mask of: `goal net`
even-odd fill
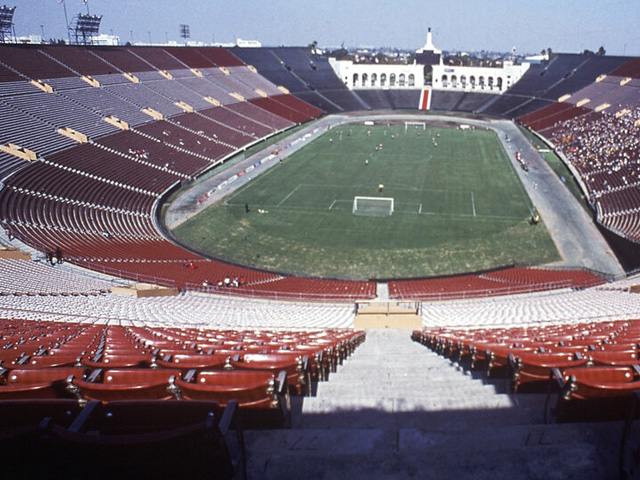
[[[415,122],[405,121],[405,132],[406,134],[409,128],[414,129],[426,130],[426,122]]]
[[[392,214],[394,210],[394,198],[388,197],[369,197],[355,196],[353,203],[353,215],[378,216],[387,216]]]

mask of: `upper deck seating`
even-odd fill
[[[117,128],[105,122],[101,116],[90,109],[72,101],[61,95],[44,93],[40,91],[27,95],[20,95],[12,97],[4,97],[2,101],[12,107],[33,116],[57,129],[67,127],[82,133],[91,138],[115,132]]]
[[[56,78],[73,77],[78,76],[75,72],[46,55],[51,50],[41,50],[40,48],[32,46],[9,46],[3,45],[0,51],[0,61],[4,63],[28,78],[35,80],[47,80]]]
[[[629,77],[634,78],[640,78],[640,58],[631,58],[621,65],[616,69],[611,72],[611,75],[623,78]]]

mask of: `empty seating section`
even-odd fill
[[[24,162],[23,160],[0,151],[0,178],[3,178],[20,169],[24,167]]]
[[[233,148],[212,138],[208,138],[193,132],[176,123],[167,121],[158,121],[137,128],[141,132],[163,142],[175,149],[182,150],[195,153],[213,162],[233,153]]]
[[[391,298],[432,300],[466,298],[501,295],[506,295],[564,288],[583,288],[604,283],[604,279],[591,273],[579,270],[551,270],[514,267],[481,274],[417,280],[398,280],[389,282],[389,293]]]
[[[36,92],[29,95],[20,95],[13,97],[4,97],[2,101],[13,108],[26,112],[56,128],[69,127],[90,137],[95,137],[108,134],[117,131],[115,127],[103,121],[102,117],[91,110],[60,95],[41,92]]]
[[[567,413],[584,414],[588,411],[590,401],[594,403],[601,417],[608,418],[612,412],[600,401],[629,398],[640,383],[638,347],[640,336],[640,320],[618,320],[602,322],[577,321],[570,324],[549,324],[525,327],[481,328],[467,330],[450,328],[428,329],[413,332],[413,339],[471,369],[482,370],[486,379],[504,377],[509,381],[510,389],[515,392],[557,392],[556,404],[544,414],[551,414],[558,420]],[[618,415],[627,413],[617,405]],[[569,411],[575,402],[575,411]]]
[[[231,93],[238,94],[247,99],[255,98],[260,95],[251,87],[235,77],[233,73],[236,68],[243,72],[245,71],[244,67],[232,67],[226,70],[231,74],[226,74],[219,70],[215,71],[212,71],[212,74],[206,77],[206,79],[224,89],[231,94]]]
[[[507,92],[493,99],[478,110],[478,112],[489,115],[514,117],[513,112],[532,101],[532,97],[528,97],[519,95],[511,95],[509,89]],[[544,100],[543,104],[538,106],[538,109],[550,102]],[[528,72],[527,71],[520,81],[525,78]],[[528,111],[524,113],[529,113]]]
[[[298,48],[255,49],[235,48],[231,50],[236,56],[243,60],[245,64],[254,66],[261,75],[276,85],[285,87],[293,94],[314,106],[328,112],[333,113],[341,111],[361,110],[366,108],[346,87],[336,75],[325,57],[316,56]],[[415,104],[409,108],[414,108],[417,104],[417,99]]]
[[[265,98],[261,97],[250,100],[251,103],[265,109],[294,123],[301,123],[310,119],[307,115],[297,110],[291,108],[287,105],[279,101],[272,98]]]
[[[171,122],[214,141],[223,143],[224,145],[233,147],[235,149],[243,147],[250,143],[256,141],[258,137],[251,135],[251,133],[245,132],[240,129],[233,128],[226,125],[209,116],[194,114],[184,114],[173,118],[172,117]]]
[[[14,320],[0,317],[0,404],[3,414],[0,424],[0,448],[18,450],[11,458],[20,465],[4,468],[3,472],[19,478],[38,478],[72,463],[77,471],[92,478],[176,478],[188,475],[194,478],[244,478],[244,443],[242,428],[272,428],[290,425],[290,395],[312,395],[312,384],[325,380],[365,339],[364,332],[348,330],[231,330],[176,327],[127,327],[78,322],[73,318],[63,322]],[[33,454],[33,447],[38,449],[38,462],[23,463]]]
[[[7,181],[5,181],[5,187],[0,193],[4,195],[6,190],[22,193],[26,196],[39,196],[73,204],[124,210],[148,215],[151,211],[156,195],[135,191],[134,189],[115,185],[103,180],[72,172],[59,166],[42,162],[38,162],[29,168],[18,172]],[[15,217],[6,217],[8,221]]]
[[[251,49],[235,48],[231,50],[237,57],[243,60],[245,64],[254,66],[260,74],[276,85],[285,87],[290,91],[296,93],[303,91],[308,91],[309,89],[301,79],[292,73],[292,68],[279,59],[272,49]]]
[[[157,81],[146,82],[145,85],[159,94],[176,102],[183,102],[197,110],[204,108],[208,108],[211,104],[206,101],[202,96],[191,90],[178,81],[174,80],[159,80]]]
[[[640,58],[632,58],[611,72],[611,75],[624,78],[629,77],[633,78],[640,79]]]
[[[76,145],[74,141],[57,133],[56,129],[50,124],[34,116],[30,113],[26,113],[0,101],[0,115],[2,118],[2,128],[0,131],[0,141],[2,144],[11,143],[33,151],[38,155],[44,155]]]
[[[96,143],[114,151],[132,156],[140,161],[158,166],[173,172],[178,172],[190,178],[196,173],[209,165],[209,160],[184,149],[174,148],[158,139],[143,135],[133,130],[129,130],[98,139]]]
[[[139,48],[127,49],[133,54],[154,67],[153,69],[167,71],[185,69],[186,66],[162,48],[156,47],[149,47],[147,48]]]
[[[263,92],[269,96],[278,95],[282,93],[275,85],[257,73],[255,73],[247,67],[236,67],[231,70],[234,77],[255,90],[257,89]]]
[[[340,90],[346,88],[341,81],[335,74],[328,62],[326,58],[313,55],[300,48],[281,47],[283,48],[270,49],[274,56],[288,69],[292,70],[301,79],[318,90]]]
[[[536,286],[546,284],[551,286],[555,285],[564,287],[577,288],[584,288],[591,287],[605,283],[604,279],[596,275],[586,271],[576,270],[549,270],[543,269],[514,267],[509,269],[501,270],[483,274],[482,277],[513,284],[532,285]]]
[[[24,81],[8,81],[4,82],[0,81],[0,97],[19,95],[27,93],[32,93],[34,86],[30,82]],[[0,66],[0,72],[2,69],[0,64]]]
[[[73,274],[43,263],[24,260],[0,259],[0,295],[93,295],[107,293],[111,286],[108,282]]]
[[[358,99],[352,91],[346,89],[346,86],[345,89],[327,90],[317,92],[322,98],[327,100],[336,106],[339,106],[339,111],[354,111],[361,110],[365,107]],[[321,105],[317,105],[318,108],[321,108]]]
[[[134,155],[117,155],[105,149],[99,148],[90,142],[80,145],[73,149],[48,156],[47,161],[78,172],[82,172],[94,177],[111,180],[118,186],[126,185],[145,192],[151,192],[159,194],[182,177],[168,171],[136,161]]]
[[[228,295],[203,295],[196,293],[186,293],[180,296],[148,298],[133,298],[125,295],[71,296],[23,296],[8,295],[0,297],[0,316],[28,320],[44,320],[100,323],[111,322],[123,325],[138,325],[142,323],[154,327],[178,326],[198,328],[253,329],[302,329],[353,328],[354,320],[353,306],[349,304],[273,302],[266,305],[260,296],[253,299]],[[137,281],[145,281],[143,276]]]
[[[198,48],[197,50],[200,54],[208,59],[215,65],[219,67],[236,67],[246,65],[229,50],[225,48]]]
[[[590,110],[586,108],[576,107],[570,103],[557,103],[551,104],[532,113],[522,116],[518,120],[533,130],[539,131],[552,126],[561,121],[566,120],[588,113]]]
[[[20,82],[25,80],[25,78],[15,71],[11,69],[7,66],[1,63],[0,64],[0,83],[11,83]]]
[[[292,126],[294,123],[280,116],[263,109],[249,102],[237,102],[224,106],[226,108],[260,123],[270,126],[277,130],[282,130]]]
[[[241,409],[286,409],[288,405],[281,396],[311,394],[311,383],[323,380],[364,341],[364,333],[350,330],[270,331],[219,330],[182,327],[128,327],[87,324],[0,319],[0,399],[75,398],[82,402],[97,400],[104,403],[123,400],[212,400],[223,406],[236,399]]]
[[[290,277],[283,277],[273,281],[250,286],[250,293],[277,299],[284,299],[299,300],[308,299],[344,301],[352,301],[359,298],[368,299],[374,298],[376,294],[376,282],[358,281],[324,280]],[[237,289],[242,292],[243,287]]]
[[[359,97],[373,110],[378,110],[393,109],[393,107],[390,97],[389,99],[388,91],[380,90],[375,90],[362,90],[357,92],[358,97]],[[419,104],[417,103],[412,107],[415,108]]]
[[[203,97],[209,97],[224,105],[230,103],[239,101],[229,95],[230,92],[221,86],[209,80],[209,76],[202,77],[182,78],[177,80],[177,81]],[[212,106],[212,104],[208,104],[206,108]]]
[[[186,288],[191,284],[192,288],[200,288],[204,282],[216,285],[227,277],[233,277],[244,278],[247,285],[259,284],[265,281],[281,278],[278,275],[235,266],[213,260],[204,260],[186,251],[182,251],[182,257],[177,257],[190,262],[179,261],[167,262],[167,256],[160,251],[153,256],[149,255],[145,261],[133,263],[113,261],[108,264],[110,268],[120,271],[128,272],[132,275],[142,275],[150,278],[157,277],[167,277],[172,279],[178,288]]]
[[[164,48],[165,52],[170,55],[182,64],[180,68],[193,68],[198,69],[212,66],[211,62],[201,55],[194,49],[190,48],[186,49],[179,47],[167,47],[169,48]],[[176,68],[174,67],[166,69],[168,70],[172,70]]]
[[[336,113],[346,110],[340,106],[325,96],[325,95],[315,91],[309,91],[307,92],[299,92],[294,94],[300,99],[323,110],[328,113]],[[354,94],[353,92],[346,92],[353,98]],[[365,108],[361,104],[358,108],[359,110]]]
[[[306,115],[307,115],[307,119],[318,118],[323,112],[323,111],[308,104],[300,100],[292,95],[275,95],[277,96],[270,97],[294,110],[301,112]]]
[[[553,58],[550,62],[543,64],[532,64],[522,78],[505,93],[476,110],[481,113],[504,116],[511,118],[518,118],[533,112],[551,103],[568,94],[573,96],[569,102],[576,104],[573,94],[594,83],[600,76],[609,74],[628,60],[623,57],[610,57],[594,55],[567,55],[563,54]]]
[[[134,73],[154,71],[157,70],[152,65],[135,55],[126,47],[113,47],[108,48],[97,48],[91,49],[91,53],[101,58],[105,62],[114,66],[116,70],[123,72],[134,74]]]
[[[73,71],[41,52],[37,47],[27,46],[4,46],[0,51],[0,61],[29,78],[35,80],[44,80],[76,76]]]
[[[263,138],[275,132],[275,128],[268,125],[234,112],[231,108],[215,107],[203,110],[198,113],[221,124],[243,133],[253,139]]]
[[[197,69],[214,67],[228,67],[243,66],[243,62],[236,57],[225,48],[192,48],[186,49],[179,47],[171,47],[164,49],[169,53],[191,68]]]
[[[81,47],[70,46],[65,48],[50,47],[46,46],[40,49],[44,54],[53,58],[73,71],[80,74],[93,77],[99,75],[106,75],[116,73],[113,67],[97,56],[92,54],[91,50]]]
[[[139,107],[116,95],[110,91],[104,88],[99,89],[87,88],[62,91],[61,95],[92,110],[103,117],[115,116],[117,118],[126,122],[131,126],[137,126],[152,121],[152,118],[142,112]]]
[[[184,110],[175,105],[174,101],[161,95],[154,90],[150,88],[145,84],[136,84],[129,83],[125,84],[116,84],[105,87],[108,91],[120,97],[126,101],[131,103],[141,109],[146,108],[151,108],[166,117],[183,113]],[[158,80],[161,81],[168,81],[166,80]]]

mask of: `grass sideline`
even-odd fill
[[[559,255],[544,225],[530,226],[532,205],[495,133],[489,130],[460,130],[449,127],[428,126],[427,130],[411,129],[405,134],[403,125],[373,127],[353,124],[334,128],[218,203],[185,222],[173,232],[178,240],[202,252],[240,264],[282,272],[333,278],[403,278],[453,274],[489,269],[513,264],[536,265],[559,260]],[[355,195],[394,197],[396,211],[390,216],[373,217],[352,215],[352,203]]]

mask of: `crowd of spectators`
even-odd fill
[[[590,202],[594,204],[610,191],[636,186],[640,184],[640,106],[626,110],[623,114],[593,113],[564,121],[554,127],[553,133],[550,139],[556,146],[577,169],[589,191]]]

